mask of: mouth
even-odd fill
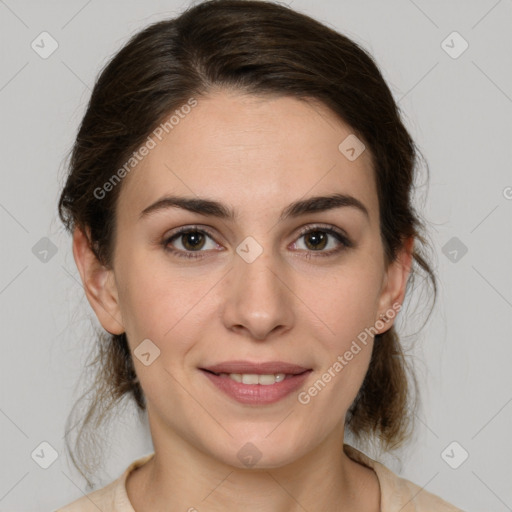
[[[282,399],[301,386],[313,369],[289,363],[279,362],[272,362],[252,363],[244,361],[230,361],[199,369],[217,389],[238,402],[246,404],[257,405],[271,404]]]

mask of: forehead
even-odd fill
[[[353,151],[346,152],[347,146],[352,146],[359,151],[353,130],[322,104],[314,101],[303,101],[289,97],[257,96],[225,91],[219,91],[197,99],[196,107],[180,111],[161,133],[159,137],[152,135],[153,147],[124,179],[118,205],[118,211],[138,214],[150,203],[168,194],[204,197],[221,201],[231,206],[238,212],[252,214],[258,209],[279,208],[302,197],[339,192],[352,194],[365,204],[373,220],[377,215],[377,196],[375,188],[370,150],[366,149],[355,159],[346,157],[354,155]]]

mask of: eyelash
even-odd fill
[[[335,227],[330,225],[325,226],[315,225],[303,229],[299,234],[298,239],[312,232],[321,232],[326,233],[334,237],[341,245],[339,248],[328,251],[309,251],[302,257],[309,259],[312,257],[326,257],[333,256],[344,250],[354,246],[353,242]],[[190,259],[199,259],[205,257],[197,254],[206,251],[184,251],[177,249],[171,248],[169,244],[181,235],[196,232],[205,234],[214,240],[213,234],[209,230],[195,226],[186,226],[179,229],[170,236],[165,238],[161,244],[166,252],[172,253],[175,256]]]

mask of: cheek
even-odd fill
[[[352,340],[367,329],[374,325],[378,308],[379,291],[382,277],[374,267],[368,266],[362,267],[353,267],[348,271],[335,274],[322,286],[318,287],[314,293],[309,292],[308,300],[314,307],[313,311],[318,312],[324,326],[325,338],[330,352],[337,352],[346,350]]]
[[[176,366],[178,360],[177,355],[187,352],[192,347],[192,340],[199,338],[204,329],[202,329],[208,297],[204,297],[209,288],[213,286],[214,282],[209,284],[208,276],[193,275],[185,270],[170,267],[161,256],[150,257],[146,254],[145,258],[132,258],[124,268],[121,291],[119,296],[125,328],[133,351],[143,339],[149,339],[160,349],[160,362],[170,369]]]
[[[316,353],[322,353],[320,366],[317,372],[316,378],[312,384],[299,398],[300,403],[312,403],[309,406],[332,427],[333,422],[338,421],[338,416],[347,411],[354,400],[363,382],[370,363],[374,340],[372,328],[375,322],[372,309],[367,303],[372,299],[371,294],[367,297],[362,296],[356,299],[351,293],[339,298],[339,302],[332,301],[332,314],[330,327],[334,334],[329,333],[321,337],[322,350]]]
[[[318,337],[323,347],[323,356],[314,389],[304,390],[320,410],[331,409],[337,411],[346,411],[354,400],[367,372],[373,348],[373,339],[379,293],[382,276],[375,265],[352,266],[349,272],[340,272],[321,291],[309,296],[311,302],[322,315],[322,335]]]

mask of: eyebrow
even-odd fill
[[[145,208],[140,214],[139,219],[146,217],[150,214],[159,211],[171,208],[180,208],[195,213],[227,220],[235,220],[237,216],[236,212],[220,202],[206,199],[180,196],[166,196]],[[310,213],[321,212],[343,207],[351,207],[355,208],[361,212],[369,219],[369,212],[363,203],[356,198],[350,195],[337,193],[332,195],[324,196],[316,196],[294,202],[287,206],[282,212],[278,221],[283,221],[289,218],[294,218]]]

